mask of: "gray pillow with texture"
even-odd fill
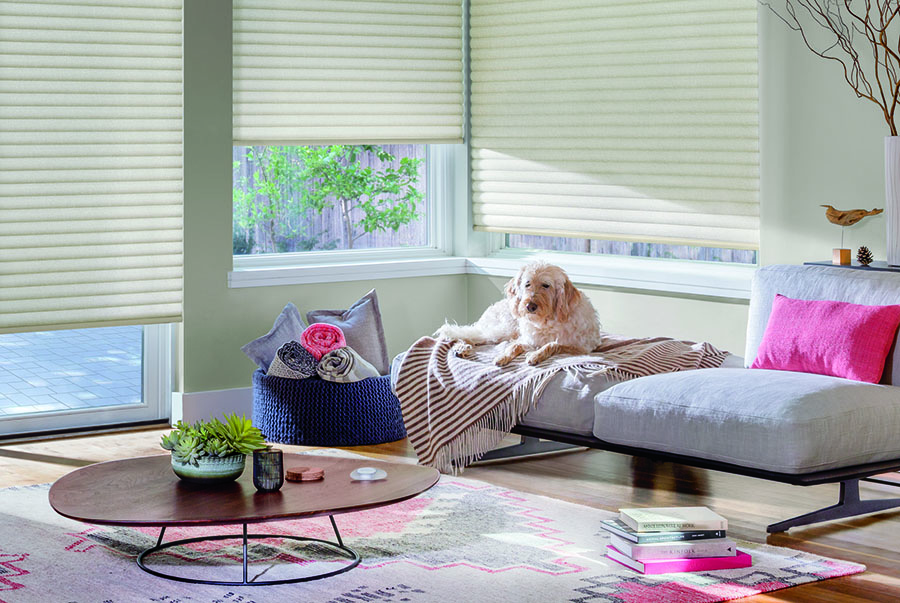
[[[318,323],[325,323],[337,326],[343,331],[347,345],[352,348],[361,356],[378,370],[380,375],[386,375],[389,370],[389,361],[380,311],[375,289],[372,289],[349,308],[345,310],[314,310],[307,313],[306,317],[309,324]]]
[[[265,372],[267,371],[278,350],[284,343],[294,340],[299,340],[302,333],[306,327],[299,311],[293,303],[288,303],[276,319],[272,328],[268,333],[244,345],[241,350]]]

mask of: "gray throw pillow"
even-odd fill
[[[241,350],[263,370],[267,371],[279,348],[286,342],[299,339],[306,326],[296,306],[292,303],[288,303],[276,319],[272,328],[267,334],[243,346]]]
[[[374,288],[352,305],[348,310],[314,310],[307,313],[306,317],[309,324],[319,322],[338,326],[343,332],[348,346],[353,348],[356,352],[376,368],[380,375],[385,375],[389,370],[389,361],[380,311],[375,290]]]

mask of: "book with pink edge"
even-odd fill
[[[607,545],[607,556],[611,559],[643,574],[659,574],[683,572],[713,571],[718,570],[743,568],[752,566],[752,556],[738,549],[736,556],[723,557],[685,558],[647,560],[637,561],[620,552],[611,545]]]

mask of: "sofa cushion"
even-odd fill
[[[795,299],[839,301],[867,305],[887,305],[900,304],[900,273],[881,271],[867,271],[825,266],[787,265],[773,265],[760,268],[754,273],[750,303],[745,354],[745,366],[751,366],[757,355],[757,350],[764,335],[776,293]],[[895,339],[881,382],[900,385],[900,352]]]
[[[751,368],[782,370],[821,374],[874,383],[881,381],[886,358],[895,339],[900,321],[900,305],[874,306],[824,300],[796,300],[777,293],[763,339]]]
[[[591,436],[594,426],[595,398],[600,393],[616,384],[603,374],[591,376],[575,371],[560,371],[548,382],[536,404],[521,420],[521,425],[578,435]],[[393,389],[405,352],[394,358],[391,368],[391,381]],[[723,362],[722,367],[739,367],[743,365],[742,358],[729,354]]]
[[[690,456],[783,473],[799,474],[900,458],[900,388],[854,381],[828,376],[780,371],[717,368],[650,376],[621,383],[596,396],[593,436],[608,442]]]

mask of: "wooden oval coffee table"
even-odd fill
[[[248,458],[244,474],[235,482],[218,486],[199,486],[182,481],[173,473],[169,454],[99,463],[78,469],[57,480],[50,489],[49,502],[58,514],[83,522],[106,525],[161,528],[157,544],[141,553],[136,560],[139,567],[150,574],[182,582],[236,586],[283,584],[320,579],[348,571],[360,563],[360,556],[344,544],[334,519],[335,515],[389,505],[414,497],[432,487],[439,480],[439,473],[433,468],[360,459],[285,453],[284,468],[299,466],[325,468],[325,479],[314,482],[285,482],[281,490],[273,493],[258,493],[252,483],[252,459]],[[278,538],[329,545],[349,558],[351,562],[337,570],[297,578],[247,582],[247,539],[267,539]],[[145,557],[168,548],[197,542],[241,538],[243,545],[243,582],[201,580],[168,574],[146,567]],[[337,542],[297,536],[247,533],[247,524],[327,515],[330,519]],[[230,525],[243,524],[242,534],[200,537],[162,543],[166,527]],[[374,467],[387,471],[387,479],[373,481],[353,481],[349,473],[360,467]]]

